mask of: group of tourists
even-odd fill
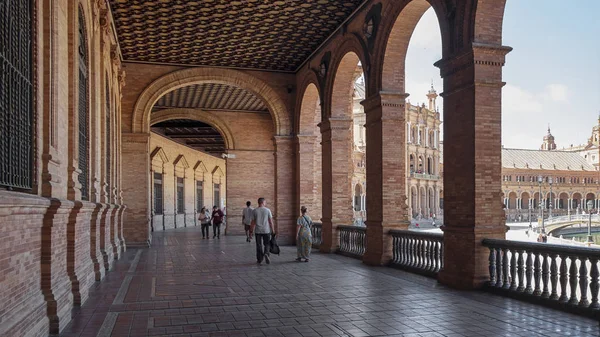
[[[262,264],[263,260],[270,265],[270,255],[274,246],[276,246],[275,238],[277,234],[273,221],[272,213],[268,207],[265,198],[258,198],[258,208],[253,208],[250,201],[247,201],[242,213],[242,220],[246,235],[246,242],[252,242],[253,234],[256,241],[256,256],[258,265]],[[296,261],[300,261],[309,262],[312,245],[312,239],[311,228],[313,223],[311,218],[308,215],[306,206],[301,206],[301,216],[297,219],[296,234],[297,256]]]
[[[215,205],[212,210],[212,214],[206,207],[202,207],[199,216],[198,220],[200,220],[201,224],[202,235],[202,239],[209,239],[209,229],[212,222],[213,232],[213,239],[215,238],[220,239],[221,226],[223,223],[224,217],[224,213],[219,207]]]

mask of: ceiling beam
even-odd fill
[[[209,139],[222,139],[222,136],[219,134],[195,134],[191,133],[181,134],[182,133],[177,134],[165,133],[165,136],[172,138],[188,138]]]

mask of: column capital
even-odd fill
[[[381,91],[374,95],[369,96],[364,100],[360,102],[363,106],[366,113],[376,108],[381,107],[404,107],[405,103],[405,99],[411,94],[401,92],[393,91]]]
[[[352,127],[353,119],[349,118],[330,117],[317,125],[320,127],[322,133],[332,130],[344,130],[348,129]]]
[[[478,65],[502,67],[505,63],[505,57],[512,49],[512,47],[498,45],[479,43],[473,43],[471,48],[466,50],[442,59],[433,64],[440,69],[442,78],[449,76],[473,65]]]

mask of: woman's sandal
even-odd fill
[[[296,258],[295,261],[297,262],[301,262],[302,259],[300,258]]]
[[[309,259],[305,259],[304,263],[305,262],[309,262]]]

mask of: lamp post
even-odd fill
[[[552,211],[554,199],[553,197],[552,190],[553,178],[549,176],[549,180],[548,180],[550,188],[550,192],[549,201],[550,201],[549,206],[549,221],[552,221]]]
[[[538,177],[539,191],[539,204],[541,217],[542,233],[543,234],[545,234],[544,213],[542,202],[542,186],[543,178],[540,174]]]
[[[591,233],[591,229],[592,213],[591,211],[594,205],[592,200],[588,200],[587,204],[589,216],[588,228],[587,243],[589,244],[593,243],[593,239]]]

